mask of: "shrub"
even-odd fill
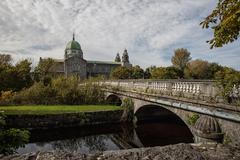
[[[13,102],[16,104],[37,104],[35,105],[44,104],[53,104],[55,103],[56,91],[49,85],[45,86],[42,82],[37,82],[39,83],[36,83],[29,88],[21,91],[13,97]]]
[[[14,153],[17,148],[25,146],[23,145],[28,142],[29,138],[30,132],[26,130],[18,129],[10,128],[12,129],[7,129],[4,127],[5,123],[5,119],[4,121],[5,116],[1,113],[0,114],[0,143],[1,141],[0,150],[0,154],[4,154],[5,155]]]
[[[0,105],[6,105],[11,104],[13,96],[14,96],[14,92],[11,90],[9,91],[2,91],[0,95]]]
[[[240,72],[239,72],[227,67],[226,67],[221,71],[220,71],[215,74],[215,79],[216,77],[217,83],[216,81],[218,88],[219,86],[221,96],[223,97],[225,101],[229,103],[233,103],[233,100],[234,98],[232,94],[231,96],[234,86],[240,86]],[[238,95],[236,95],[234,96],[238,96],[234,103],[236,103],[238,106],[239,102],[239,92]]]
[[[194,113],[190,116],[188,116],[187,123],[192,126],[195,125],[196,121],[198,120],[200,116],[196,113]]]
[[[122,105],[120,106],[122,106],[124,110],[123,114],[121,118],[122,121],[130,121],[130,123],[133,119],[134,113],[133,114],[134,103],[131,98],[127,98],[123,99]]]
[[[5,101],[8,99],[10,100],[5,103],[10,104],[33,104],[37,105],[44,104],[42,105],[55,104],[68,104],[72,105],[79,104],[99,104],[104,102],[104,94],[99,84],[91,81],[86,81],[85,83],[81,82],[77,76],[73,76],[67,77],[62,76],[51,80],[50,84],[44,84],[44,82],[36,82],[29,88],[23,90],[15,94],[12,92],[4,92],[0,98],[0,103],[4,97]]]

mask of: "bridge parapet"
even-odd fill
[[[125,90],[133,90],[143,92],[151,93],[155,93],[172,96],[191,98],[199,100],[205,100],[209,101],[222,102],[222,99],[220,95],[219,97],[218,90],[219,90],[215,85],[215,81],[209,80],[113,80],[105,81],[100,83],[108,86],[121,88]]]

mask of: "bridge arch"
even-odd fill
[[[178,143],[186,142],[187,143],[192,143],[194,140],[194,135],[189,127],[184,121],[182,118],[172,111],[165,108],[161,106],[154,104],[149,104],[139,107],[135,112],[135,116],[137,120],[136,125],[138,126],[136,130],[137,135],[140,135],[139,140],[140,138],[140,140],[144,146],[148,146],[149,139],[151,139],[151,144],[154,144],[155,140],[160,137],[162,137],[162,141],[164,141],[160,143],[163,145]],[[146,130],[147,125],[143,125],[146,123],[151,123],[150,127],[151,125],[152,127],[148,130],[154,129],[154,131],[153,132],[145,133],[140,133]],[[158,135],[154,134],[156,133],[160,133]],[[159,143],[156,140],[156,144]],[[156,137],[154,139],[154,136],[158,136]]]
[[[122,100],[121,97],[115,94],[109,94],[108,96],[107,94],[106,101],[107,105],[108,104],[120,106],[122,104]]]

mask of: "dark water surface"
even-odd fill
[[[26,144],[24,148],[20,148],[16,151],[19,153],[24,153],[40,151],[65,150],[72,152],[76,151],[82,153],[94,153],[99,151],[114,150],[130,148],[146,147],[153,146],[161,146],[170,144],[183,143],[189,143],[193,142],[193,137],[191,133],[187,127],[183,122],[175,120],[167,119],[162,119],[158,120],[154,120],[138,122],[135,126],[132,124],[122,124],[100,125],[96,125],[84,127],[72,128],[68,128],[45,130],[35,130],[31,131],[30,143]]]

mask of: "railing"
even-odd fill
[[[218,102],[223,102],[223,98],[220,93],[220,91],[216,84],[214,80],[185,80],[181,79],[161,80],[148,80],[144,79],[138,80],[135,79],[131,80],[110,80],[98,82],[102,85],[103,85],[116,88],[125,90],[126,91],[135,91],[149,93],[153,93],[157,94],[173,96],[182,97],[200,100]],[[240,101],[240,86],[234,85],[232,91],[229,95],[229,99],[230,99],[229,103],[239,103]]]
[[[101,83],[103,84],[113,86],[126,87],[130,89],[149,89],[165,91],[176,92],[181,92],[198,94],[202,93],[210,95],[216,94],[215,91],[217,89],[214,84],[214,81],[204,80],[193,81],[185,80],[117,80],[113,81],[105,81]]]

